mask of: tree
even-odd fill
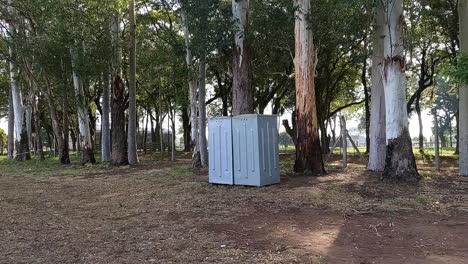
[[[116,76],[114,82],[113,88],[112,105],[112,121],[111,125],[112,127],[112,151],[111,156],[112,160],[112,164],[117,165],[128,165],[127,142],[125,130],[125,117],[126,101],[125,86],[120,76]]]
[[[83,81],[78,72],[79,70],[77,64],[78,57],[79,52],[77,47],[72,47],[70,50],[72,65],[73,83],[75,91],[75,94],[78,99],[77,106],[77,112],[78,122],[80,137],[79,141],[81,149],[81,163],[83,164],[96,162],[94,155],[93,145],[91,136],[90,123],[88,108],[89,106],[85,96],[84,87]]]
[[[188,82],[189,86],[189,90],[191,111],[191,133],[192,161],[192,165],[196,168],[201,167],[201,162],[199,149],[198,120],[197,114],[198,110],[197,103],[197,92],[196,81],[192,76]],[[181,16],[181,24],[184,34],[185,41],[186,59],[186,65],[190,72],[192,66],[193,60],[191,50],[190,34],[188,26],[188,17],[187,12],[182,5]]]
[[[296,124],[297,128],[296,145],[296,158],[294,168],[295,172],[302,173],[307,172],[312,174],[319,175],[325,173],[321,152],[318,125],[314,82],[315,70],[313,35],[309,27],[307,18],[310,12],[310,0],[295,0],[294,3],[296,10],[295,34],[296,40],[295,65],[296,87]]]
[[[468,176],[468,76],[468,32],[468,16],[466,15],[468,12],[468,0],[459,0],[459,10],[460,28],[460,42],[461,54],[459,61],[465,64],[460,63],[460,67],[462,65],[464,66],[463,70],[465,73],[465,77],[460,87],[459,96],[460,103],[459,104],[459,110],[460,130],[459,134],[460,169],[459,174],[462,176]]]
[[[250,20],[250,15],[249,10],[250,0],[232,0],[232,8],[234,24],[234,56],[232,70],[233,68],[232,110],[234,116],[246,114],[250,114],[254,112],[254,107],[252,82],[251,51],[249,32]]]
[[[370,124],[370,143],[368,169],[374,171],[383,171],[385,167],[385,161],[386,153],[385,149],[386,145],[385,100],[382,71],[384,64],[384,46],[385,24],[384,10],[381,1],[377,1],[374,13],[373,40],[372,71],[371,107]]]
[[[136,105],[136,31],[135,8],[135,0],[130,0],[129,6],[130,32],[130,47],[129,62],[130,66],[129,71],[129,107],[128,114],[129,118],[128,125],[128,161],[130,165],[134,165],[139,162],[137,154],[137,144],[136,139],[137,128]]]
[[[12,94],[11,89],[8,89],[9,93],[8,107],[8,140],[7,155],[7,159],[13,159],[14,155],[14,112],[12,98]]]
[[[11,87],[14,122],[15,142],[16,155],[15,156],[16,160],[22,161],[30,159],[29,147],[26,128],[25,111],[23,105],[23,101],[21,87],[19,86],[18,79],[17,56],[16,58],[14,43],[14,38],[17,30],[13,23],[14,22],[10,22],[8,28],[10,36],[13,36],[9,44],[10,68],[10,83]],[[13,18],[15,12],[12,6],[9,7],[10,14]]]
[[[7,143],[7,136],[4,130],[0,128],[0,155],[3,155],[4,151],[5,144]]]
[[[383,180],[412,183],[417,183],[420,179],[412,149],[412,144],[408,129],[408,119],[406,105],[406,78],[405,74],[406,66],[406,60],[404,55],[403,40],[403,4],[402,0],[386,0],[384,5],[386,22],[385,27],[386,32],[384,42],[384,55],[383,82],[385,94],[386,120],[386,138],[387,142],[386,159],[385,167],[383,175]]]

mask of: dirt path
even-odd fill
[[[209,185],[205,171],[193,173],[186,161],[182,161],[173,166],[169,163],[147,163],[137,168],[105,169],[94,170],[80,167],[50,169],[54,173],[43,174],[36,172],[0,175],[0,263],[458,263],[468,263],[468,194],[468,181],[443,178],[426,182],[418,189],[390,187],[377,181],[376,176],[360,170],[331,173],[322,179],[285,177],[282,184],[265,188],[253,188]]]

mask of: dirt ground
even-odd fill
[[[189,161],[181,159],[175,163],[153,161],[148,157],[137,167],[112,168],[104,165],[84,166],[73,165],[65,167],[54,165],[28,167],[11,162],[0,161],[0,263],[318,263],[455,263],[468,263],[468,180],[455,176],[455,170],[449,168],[440,173],[433,172],[430,164],[420,164],[421,173],[425,179],[418,187],[393,185],[379,181],[379,174],[365,171],[363,164],[355,163],[346,169],[339,168],[337,161],[328,167],[329,174],[320,178],[294,176],[289,170],[289,159],[283,157],[283,173],[282,184],[261,188],[211,185],[207,183],[207,171],[191,170]]]

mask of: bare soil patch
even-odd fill
[[[362,164],[352,163],[348,169],[342,170],[337,163],[328,167],[329,174],[320,178],[295,176],[285,168],[282,184],[261,188],[213,185],[207,184],[207,170],[191,170],[189,160],[180,160],[176,163],[151,161],[144,158],[142,165],[135,167],[114,168],[105,166],[86,167],[78,166],[64,167],[50,165],[46,174],[43,167],[34,169],[15,168],[13,163],[0,163],[0,244],[0,263],[458,263],[468,263],[468,180],[457,177],[451,167],[440,173],[432,171],[430,164],[418,164],[426,179],[417,187],[387,184],[379,181],[379,174],[365,171]],[[288,168],[287,156],[282,164]]]

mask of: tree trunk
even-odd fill
[[[387,33],[384,42],[384,83],[386,111],[386,131],[387,143],[386,160],[383,179],[389,181],[412,183],[417,183],[421,178],[417,170],[415,158],[412,149],[412,144],[408,128],[408,123],[406,95],[406,79],[405,72],[406,68],[404,55],[402,34],[403,32],[403,5],[402,0],[386,0],[386,10],[387,23],[386,27]]]
[[[199,139],[200,153],[201,167],[208,167],[208,152],[207,148],[206,127],[206,106],[205,102],[206,98],[206,66],[205,55],[200,59],[199,70],[199,90],[198,94],[199,114]]]
[[[81,164],[93,163],[92,164],[96,162],[94,155],[93,148],[92,140],[91,138],[90,121],[88,113],[88,105],[86,102],[82,80],[78,75],[75,62],[76,57],[78,53],[75,50],[71,49],[72,60],[73,78],[73,83],[78,105],[77,106],[77,116],[79,128],[79,143],[81,147]]]
[[[191,79],[193,80],[189,80],[189,91],[191,110],[191,135],[192,163],[193,167],[197,168],[201,166],[201,162],[199,148],[198,133],[197,102],[197,95],[196,80]],[[189,70],[192,66],[192,57],[190,47],[190,35],[188,27],[187,14],[183,9],[181,14],[182,18],[182,26],[184,34],[185,39],[186,57],[186,63]]]
[[[370,136],[369,160],[367,169],[373,171],[383,171],[385,167],[386,147],[385,96],[384,92],[382,71],[384,63],[384,49],[385,23],[383,5],[378,1],[378,5],[375,12],[374,17],[373,48],[371,86],[371,103],[370,126],[369,128]]]
[[[146,118],[146,122],[145,127],[144,134],[142,142],[144,152],[146,153],[147,149],[147,143],[148,131],[148,127],[150,120],[151,113],[148,106],[146,113],[147,111]],[[152,123],[152,121],[150,122]],[[150,125],[152,126],[152,124]]]
[[[459,138],[460,168],[459,174],[462,176],[468,176],[468,84],[466,83],[460,86],[460,92],[459,115],[460,127]],[[468,16],[466,15],[468,12],[468,0],[459,0],[459,4],[460,34],[460,41],[461,51],[468,55]]]
[[[31,99],[32,98],[28,97],[32,95],[28,95],[27,101],[26,99],[27,104],[25,108],[25,118],[26,126],[25,124],[26,129],[27,141],[28,146],[27,147],[27,152],[34,154],[34,148],[32,142],[32,117],[33,119],[32,112]]]
[[[127,142],[125,130],[126,121],[125,116],[126,103],[125,96],[125,87],[123,82],[121,78],[117,76],[114,81],[114,86],[112,100],[112,109],[111,113],[112,115],[111,130],[112,134],[111,138],[112,142],[112,153],[111,151],[112,163],[114,165],[128,165]]]
[[[10,88],[9,91],[9,96],[8,115],[8,140],[7,159],[13,159],[14,155],[14,111],[12,94],[12,90]]]
[[[460,122],[459,117],[459,111],[457,111],[456,115],[455,113],[456,123],[456,138],[455,136],[456,142],[456,147],[454,155],[459,155],[459,142],[460,144],[459,135],[460,131],[459,130],[460,125],[459,120]]]
[[[36,135],[35,139],[36,147],[36,158],[41,161],[45,159],[44,157],[42,140],[41,127],[39,111],[39,108],[37,100],[35,96],[33,96],[34,117],[34,123]]]
[[[27,134],[25,115],[25,111],[22,99],[21,90],[17,82],[17,69],[15,64],[13,61],[14,55],[12,47],[10,45],[9,49],[10,57],[12,58],[10,61],[10,83],[11,87],[14,116],[14,131],[15,135],[14,139],[16,152],[15,157],[16,160],[21,161],[30,160],[29,145]],[[15,29],[10,25],[10,31],[13,33]]]
[[[365,58],[363,65],[361,78],[364,89],[365,103],[364,101],[365,109],[365,123],[366,143],[366,153],[370,153],[370,107],[369,102],[370,104],[369,92],[367,82],[367,58]]]
[[[137,153],[136,132],[137,128],[136,103],[136,31],[135,8],[135,0],[130,0],[129,7],[130,31],[130,47],[129,62],[130,66],[129,71],[129,107],[128,114],[129,118],[128,125],[128,160],[129,164],[134,165],[139,163]]]
[[[423,126],[421,114],[420,101],[420,95],[418,95],[418,99],[417,97],[415,104],[416,104],[416,110],[418,118],[419,130],[419,135],[418,139],[419,145],[419,152],[422,154],[424,154],[424,141],[423,130]]]
[[[117,76],[114,81],[114,89],[112,99],[112,124],[111,122],[112,130],[111,128],[112,136],[112,165],[128,165],[127,144],[127,140],[125,132],[125,86],[121,78]]]
[[[248,38],[248,30],[250,21],[249,10],[249,0],[232,0],[232,12],[233,12],[235,36],[234,38],[235,42],[234,52],[233,67],[232,107],[232,112],[233,116],[254,113],[254,99],[252,85],[251,53],[250,42]]]
[[[321,152],[316,104],[316,99],[314,81],[315,75],[314,54],[313,35],[309,27],[307,20],[310,10],[310,1],[306,0],[294,0],[295,7],[297,8],[296,12],[295,33],[295,63],[296,93],[296,124],[297,128],[296,147],[296,158],[294,168],[295,172],[302,173],[306,172],[315,175],[320,175],[325,173],[324,165]]]
[[[439,131],[438,126],[439,126],[438,122],[437,115],[438,114],[434,113],[434,126],[435,134],[434,138],[435,140],[435,148],[434,146],[435,152],[435,160],[436,170],[439,171],[440,171],[440,163],[439,144]]]
[[[110,102],[111,78],[112,78],[110,74],[106,74],[102,77],[104,78],[104,83],[102,101],[102,109],[101,132],[101,158],[102,162],[111,162],[110,138],[110,132],[111,134],[110,125]]]
[[[191,131],[190,124],[190,119],[188,111],[187,106],[183,106],[182,109],[182,118],[183,132],[184,146],[184,150],[185,152],[189,152],[191,150],[191,146],[190,144],[191,140],[190,135]]]

